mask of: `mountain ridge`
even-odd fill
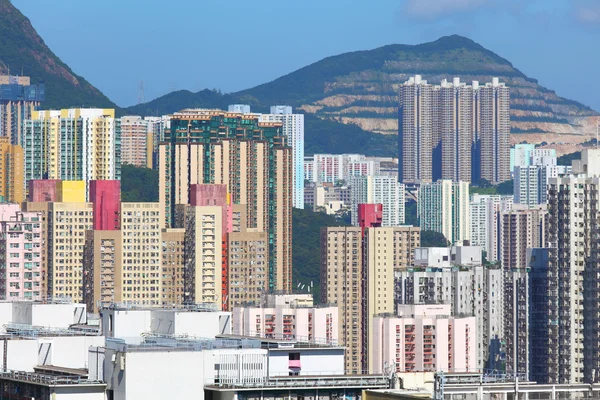
[[[346,124],[354,124],[367,131],[388,134],[397,134],[396,108],[398,87],[410,76],[419,74],[433,83],[459,76],[464,81],[478,80],[482,82],[490,81],[492,77],[498,77],[511,88],[511,116],[513,133],[561,133],[577,134],[585,125],[579,118],[599,115],[596,111],[579,102],[558,96],[553,90],[541,86],[535,78],[528,77],[508,60],[468,38],[457,35],[443,36],[435,41],[414,45],[392,44],[369,50],[362,50],[330,56],[282,76],[272,81],[241,91],[216,95],[216,91],[209,96],[206,90],[187,94],[188,103],[203,106],[214,104],[223,107],[230,103],[239,102],[249,104],[257,111],[266,112],[269,105],[283,103],[291,105],[308,114]],[[169,113],[175,111],[174,106],[184,105],[168,94],[152,102],[128,108],[137,111],[152,108],[158,111]],[[171,104],[172,108],[152,107],[160,103]]]
[[[26,76],[30,76],[32,84],[39,83],[44,83],[46,87],[46,100],[43,104],[43,108],[92,107],[119,108],[98,89],[93,86],[82,77],[74,73],[69,66],[53,53],[36,31],[28,18],[23,15],[9,0],[0,0],[0,74],[17,73],[22,73]]]

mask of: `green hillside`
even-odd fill
[[[51,108],[70,107],[74,106],[115,107],[114,103],[83,78],[77,75],[50,50],[32,26],[29,20],[7,0],[0,0],[0,74],[16,74],[30,76],[32,83],[44,83],[46,88],[46,99],[43,108]]]

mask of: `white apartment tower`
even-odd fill
[[[470,222],[470,244],[474,246],[481,246],[486,253],[487,260],[494,262],[498,260],[498,251],[499,229],[498,212],[507,211],[511,209],[513,205],[513,196],[507,195],[483,195],[475,194],[471,196],[471,201],[469,206]]]
[[[293,207],[303,209],[304,207],[304,114],[293,114],[291,106],[276,105],[270,107],[270,114],[264,114],[260,115],[260,122],[280,122],[283,124],[282,131],[286,138],[286,144],[292,148],[292,158],[293,166],[292,170],[293,178],[292,201]]]
[[[383,214],[382,227],[391,227],[403,225],[405,221],[405,186],[397,181],[396,177],[384,175],[378,175],[376,176],[358,176],[350,178],[351,196],[351,221],[354,226],[358,226],[358,204],[383,204]]]
[[[466,240],[470,240],[469,189],[469,182],[453,182],[450,180],[440,180],[436,182],[424,184],[419,188],[418,199],[418,209],[421,230],[428,230],[442,233],[450,243]]]

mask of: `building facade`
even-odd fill
[[[398,316],[378,316],[372,319],[374,326],[373,331],[378,340],[374,342],[373,352],[374,362],[373,373],[385,373],[385,365],[394,366],[395,372],[410,372],[414,371],[427,372],[458,372],[462,373],[478,371],[477,362],[477,328],[475,317],[452,317],[450,304],[431,305],[407,305],[399,306]]]
[[[10,137],[0,137],[0,196],[4,202],[10,202],[19,204],[25,200],[24,175],[23,164],[24,166],[23,149],[20,145],[14,145],[10,143]]]
[[[396,178],[392,176],[377,175],[375,176],[355,176],[350,179],[350,184],[351,204],[350,209],[352,225],[358,226],[358,204],[382,204],[383,208],[383,215],[382,226],[387,227],[391,227],[403,225],[405,221],[405,186],[398,182]]]
[[[371,348],[374,340],[372,329],[372,319],[375,314],[394,312],[394,271],[408,268],[412,261],[412,249],[420,244],[419,228],[407,227],[386,228],[384,227],[355,227],[323,228],[321,235],[321,303],[337,304],[339,309],[339,329],[340,341],[346,348],[346,373],[359,373],[371,371],[373,364]]]
[[[510,179],[510,120],[509,89],[495,77],[491,82],[481,86],[476,80],[470,86],[460,82],[460,78],[454,78],[452,83],[443,80],[440,86],[435,86],[422,79],[419,74],[400,85],[398,119],[399,181],[411,185],[434,182],[439,179],[451,179],[456,181],[475,182],[485,180],[495,185]]]
[[[6,300],[41,300],[43,295],[42,284],[42,215],[38,212],[22,212],[18,204],[1,204],[0,210],[0,298]]]
[[[304,135],[304,114],[293,114],[291,106],[276,105],[270,107],[270,114],[260,114],[260,120],[264,122],[278,122],[282,124],[282,131],[286,138],[286,144],[291,147],[292,155],[292,179],[293,183],[292,188],[292,203],[294,208],[304,209]]]
[[[306,180],[319,184],[329,183],[333,184],[337,184],[341,181],[348,182],[354,176],[366,176],[379,175],[381,170],[380,161],[376,159],[369,158],[359,154],[316,154],[304,158],[304,175]]]
[[[434,183],[422,184],[419,189],[418,198],[418,210],[421,230],[428,230],[442,233],[450,243],[466,240],[470,239],[469,187],[469,182],[453,182],[449,180],[440,180]]]
[[[293,340],[300,340],[324,344],[338,344],[338,306],[326,306],[320,307],[311,306],[305,307],[296,307],[282,306],[270,308],[248,307],[234,307],[232,313],[233,334],[243,336],[254,336],[267,338]]]
[[[152,128],[149,127],[149,121],[139,116],[125,116],[120,118],[121,132],[121,163],[131,165],[138,167],[152,168],[153,162],[154,136]]]
[[[189,204],[188,192],[191,184],[226,184],[233,205],[242,204],[246,206],[247,227],[269,234],[269,290],[292,290],[291,259],[292,159],[291,148],[286,145],[281,122],[260,122],[258,117],[250,114],[239,114],[210,110],[186,110],[171,117],[170,128],[166,133],[165,142],[160,145],[160,156],[159,185],[161,206],[166,212],[165,225],[173,224],[175,219],[175,205],[180,204]]]
[[[33,113],[41,104],[45,99],[45,84],[31,84],[31,77],[19,76],[0,75],[0,136],[9,138],[8,142],[14,145],[20,145],[22,140],[23,128],[25,120],[30,119]]]
[[[469,206],[470,222],[470,244],[476,246],[481,246],[486,253],[486,260],[493,262],[498,261],[499,243],[499,237],[500,233],[499,224],[498,213],[512,209],[513,203],[513,196],[495,195],[483,195],[475,194],[471,196],[471,201]]]
[[[115,118],[114,109],[65,109],[48,111],[33,111],[31,118],[25,121],[23,135],[23,145],[25,164],[25,181],[44,179],[74,180],[88,182],[92,180],[120,180],[121,170],[121,133],[120,120]]]

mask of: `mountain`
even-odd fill
[[[46,100],[43,105],[44,108],[62,108],[74,106],[103,107],[116,108],[115,104],[83,78],[77,75],[51,51],[34,29],[27,18],[7,0],[0,0],[0,74],[7,74],[10,69],[10,74],[22,74],[31,77],[32,83],[44,83],[46,90]]]
[[[416,45],[394,44],[371,50],[351,52],[329,57],[267,83],[242,91],[224,95],[217,92],[205,90],[197,93],[180,91],[169,94],[145,104],[127,109],[128,111],[152,110],[156,113],[170,113],[189,106],[214,107],[223,108],[232,103],[249,103],[254,111],[265,112],[271,104],[288,104],[320,119],[361,128],[364,133],[372,132],[387,135],[397,135],[397,96],[398,86],[414,74],[419,74],[432,83],[458,76],[465,82],[477,81],[486,82],[497,76],[511,88],[511,114],[513,141],[544,141],[548,144],[562,145],[564,134],[576,136],[568,141],[580,142],[590,139],[581,132],[588,132],[595,123],[592,117],[599,115],[594,110],[578,102],[560,97],[553,91],[538,84],[537,80],[529,77],[517,69],[507,60],[469,39],[458,35],[441,38],[433,42]],[[349,144],[356,151],[362,151],[362,142]],[[343,128],[336,124],[337,134],[344,135]],[[337,151],[326,146],[327,151]],[[307,139],[308,147],[312,143]]]
[[[416,45],[389,45],[372,50],[352,52],[326,58],[273,81],[235,94],[254,99],[265,104],[285,102],[321,117],[356,124],[369,131],[391,134],[397,134],[397,98],[398,86],[414,74],[419,74],[430,82],[437,84],[443,79],[451,80],[456,75],[466,82],[477,80],[481,82],[491,81],[491,77],[498,77],[511,88],[511,114],[513,133],[532,132],[572,133],[578,132],[579,118],[596,115],[595,111],[580,103],[560,97],[553,91],[538,84],[537,80],[526,76],[507,60],[467,38],[454,35],[441,38],[433,42]]]

